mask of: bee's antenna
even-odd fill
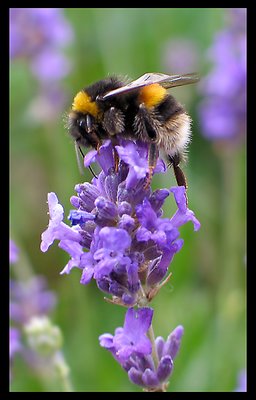
[[[82,157],[83,158],[84,158],[84,154],[81,148],[77,143],[77,141],[75,141],[75,146],[77,157],[78,164],[80,172],[83,174],[83,172],[80,160],[78,156],[78,150],[79,150]],[[93,176],[97,179],[98,179],[97,175],[94,172],[91,166],[88,166],[89,169]]]
[[[91,167],[92,166],[88,166],[89,169],[93,176],[97,179],[98,179],[98,176],[96,175]]]

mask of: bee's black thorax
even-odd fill
[[[112,90],[122,87],[125,84],[121,80],[116,77],[111,76],[103,80],[101,80],[88,86],[83,89],[90,97],[92,101],[97,101],[97,96],[102,96]]]

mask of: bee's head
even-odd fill
[[[91,100],[90,96],[84,91],[82,89],[75,97],[72,106],[72,108],[69,114],[67,126],[70,134],[78,144],[86,147],[93,146],[93,147],[97,146],[97,135],[100,117],[101,113],[96,102]]]
[[[79,145],[86,147],[96,147],[98,142],[96,134],[98,130],[97,126],[97,122],[93,116],[89,114],[85,114],[80,112],[75,111],[71,111],[68,117],[67,126],[69,133],[77,143]]]

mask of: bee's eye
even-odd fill
[[[79,121],[78,119],[78,124],[79,128],[84,129],[82,130],[86,130],[86,124],[85,119],[80,119]]]

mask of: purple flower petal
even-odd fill
[[[173,360],[171,356],[167,355],[163,357],[162,357],[159,363],[157,370],[157,376],[160,382],[162,382],[166,381],[169,377],[172,371],[173,367]]]
[[[122,252],[128,248],[131,244],[131,238],[129,234],[124,229],[120,229],[109,227],[105,227],[100,230],[99,235],[100,239],[102,240],[103,246],[104,248],[109,249],[113,251],[117,251]]]
[[[83,224],[89,220],[94,220],[96,216],[88,212],[80,210],[71,210],[69,215],[68,218],[72,223],[72,225]]]
[[[113,224],[114,223],[118,213],[116,205],[112,202],[107,200],[102,196],[99,196],[95,201],[95,205],[98,211],[96,215],[96,221],[98,225],[103,226],[109,225],[109,223]]]
[[[182,239],[178,239],[168,247],[166,247],[163,253],[161,260],[153,266],[153,268],[149,271],[147,279],[147,284],[150,286],[154,286],[162,280],[166,274],[170,264],[174,256],[181,248],[183,244],[183,240]]]
[[[140,282],[138,274],[138,265],[135,263],[130,263],[132,264],[128,264],[126,269],[128,278],[128,288],[131,293],[135,293],[139,290],[140,286]]]
[[[58,199],[55,193],[53,192],[52,192],[48,194],[48,199],[49,213],[52,225],[56,225],[57,226],[63,219],[64,212],[63,207],[59,204]]]
[[[97,154],[97,150],[94,149],[90,151],[85,155],[84,160],[84,166],[87,168],[93,161],[94,163]]]
[[[109,169],[113,168],[114,166],[113,148],[112,145],[111,140],[106,140],[99,149],[99,153],[97,150],[93,150],[88,153],[87,154],[84,159],[84,167],[88,167],[92,162],[97,161],[100,165],[105,174],[108,174]]]
[[[124,147],[120,146],[115,146],[121,160],[130,166],[130,167],[126,182],[126,188],[129,189],[135,185],[138,180],[145,178],[148,172],[148,163],[146,159],[141,157],[140,156],[137,150],[137,146],[131,142]]]
[[[71,197],[70,201],[72,205],[76,208],[78,208],[84,211],[91,212],[95,207],[95,201],[97,198],[101,193],[96,186],[86,182],[85,183],[76,185],[75,189],[78,195],[78,197],[74,196]]]
[[[162,358],[164,346],[165,345],[165,341],[164,341],[163,337],[160,336],[156,338],[155,341],[156,348],[159,360]]]
[[[144,386],[145,385],[142,379],[142,372],[137,370],[135,367],[131,367],[128,372],[128,376],[131,382],[140,386]]]
[[[169,190],[165,189],[158,189],[151,194],[149,198],[149,203],[150,201],[151,206],[155,212],[159,211],[160,209],[163,205],[165,200],[169,195],[170,194]]]
[[[167,171],[167,167],[164,161],[165,160],[163,160],[159,158],[157,161],[156,165],[154,169],[153,174],[158,173],[165,173]]]
[[[81,258],[84,253],[83,252],[83,247],[79,244],[81,243],[77,243],[72,240],[61,240],[59,244],[59,247],[66,251],[70,256],[71,258],[68,262],[67,264],[60,273],[61,274],[69,274],[71,269],[74,267],[78,267],[81,268],[80,264]]]
[[[173,360],[176,356],[178,352],[180,347],[181,341],[182,335],[183,337],[184,330],[183,326],[179,325],[172,331],[170,335],[169,335],[164,347],[164,354],[167,355],[171,356],[171,357]]]
[[[143,227],[139,227],[136,233],[136,238],[137,240],[142,242],[145,241],[143,242],[149,241],[152,235],[150,231],[147,229]]]
[[[142,204],[138,205],[136,208],[136,214],[139,221],[142,226],[149,230],[154,229],[157,223],[157,218],[156,214],[147,198],[145,198]]]
[[[143,382],[146,387],[153,388],[157,387],[159,384],[159,380],[155,371],[153,371],[150,369],[146,369],[143,374],[142,377]]]
[[[121,218],[119,220],[118,224],[118,228],[123,229],[129,233],[130,235],[134,229],[135,225],[135,220],[130,215],[124,214],[123,214]]]
[[[127,360],[132,353],[146,354],[150,354],[152,349],[150,340],[147,338],[146,333],[150,327],[153,315],[153,310],[149,308],[142,308],[136,311],[132,308],[129,308],[126,314],[123,330],[119,330],[119,331],[114,337],[113,342],[116,349],[116,353],[119,359],[123,361]]]
[[[42,242],[41,243],[41,251],[46,252],[55,239],[60,240],[72,240],[79,243],[82,239],[79,233],[75,229],[68,226],[62,222],[63,218],[64,211],[62,206],[58,203],[58,199],[55,193],[48,193],[48,200],[50,219],[48,227],[41,235]]]
[[[174,195],[176,203],[178,207],[177,211],[171,219],[173,226],[177,228],[183,225],[189,221],[192,221],[194,225],[194,230],[196,231],[200,229],[200,223],[197,219],[192,211],[187,208],[186,201],[186,195],[185,197],[186,190],[184,186],[180,186],[176,187],[172,187],[170,190]]]
[[[130,215],[132,214],[132,208],[131,204],[126,201],[122,201],[118,206],[118,213],[121,218],[123,214]]]
[[[99,337],[100,345],[100,346],[104,347],[108,349],[112,348],[113,346],[113,335],[109,334],[103,334]]]
[[[124,329],[127,333],[131,331],[132,330],[136,330],[138,334],[147,332],[151,324],[153,316],[153,309],[144,307],[146,308],[141,308],[137,310],[131,308],[127,311],[124,324]]]

